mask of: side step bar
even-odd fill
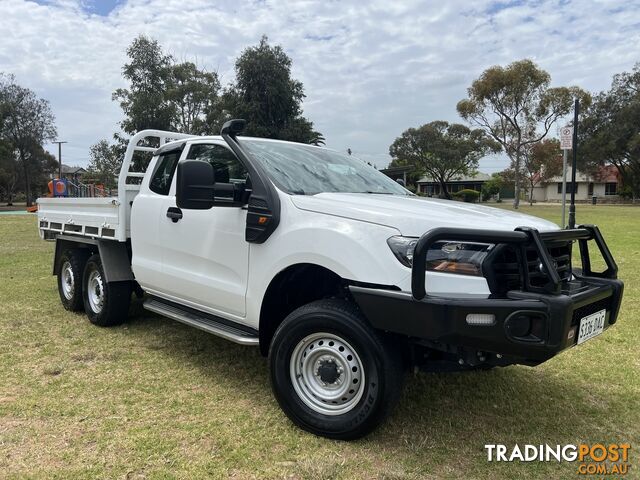
[[[257,331],[248,327],[202,312],[154,297],[144,302],[143,307],[148,310],[223,338],[242,345],[259,345],[259,339]]]

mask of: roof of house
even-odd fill
[[[409,166],[404,166],[390,167],[383,169],[379,171],[386,174],[396,174],[401,173],[408,172],[412,171],[415,167],[412,165],[407,165]]]
[[[70,166],[63,164],[62,163],[61,170],[63,174],[82,174],[87,172],[84,168],[77,166]]]
[[[597,172],[593,174],[585,173],[578,170],[576,173],[576,182],[593,182],[598,183],[619,182],[619,170],[613,165],[606,165],[599,168]],[[559,176],[553,177],[542,183],[547,183],[562,182],[562,177],[560,174]],[[571,166],[568,166],[567,171],[567,181],[570,181],[571,177]]]
[[[474,175],[461,175],[454,177],[446,183],[465,182],[469,182],[488,181],[491,177],[491,175],[482,172],[478,172]],[[428,176],[424,176],[416,183],[437,183],[433,178]]]

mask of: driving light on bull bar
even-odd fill
[[[494,245],[484,243],[441,241],[433,244],[427,252],[426,270],[447,273],[452,273],[475,276],[482,276],[482,262]],[[417,237],[392,236],[387,241],[388,245],[398,260],[407,267],[412,267],[414,250],[418,241]]]
[[[495,324],[495,314],[489,314],[475,313],[473,314],[467,314],[466,321],[468,325],[479,326],[490,326]]]

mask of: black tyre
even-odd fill
[[[82,280],[84,267],[89,256],[87,251],[79,249],[68,249],[63,252],[60,258],[60,268],[57,275],[57,281],[59,294],[62,304],[66,310],[73,311],[78,311],[83,309]]]
[[[347,301],[332,299],[326,299],[313,302],[297,309],[288,316],[278,328],[271,343],[269,358],[272,388],[275,396],[284,412],[295,424],[314,434],[330,438],[346,440],[362,437],[371,431],[389,414],[400,395],[404,373],[399,351],[381,338],[367,323],[358,309]]]
[[[87,260],[83,276],[83,291],[84,309],[91,323],[103,327],[118,325],[126,321],[131,299],[131,282],[118,282],[106,283],[103,266],[99,255],[95,254]]]

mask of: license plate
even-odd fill
[[[606,312],[606,308],[595,313],[582,318],[580,322],[577,344],[580,344],[598,335],[603,332],[605,324]]]

